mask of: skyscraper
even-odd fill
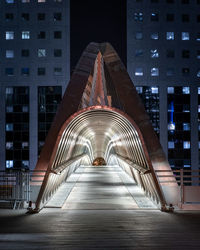
[[[0,34],[1,50],[0,54],[1,58],[1,66],[0,91],[1,101],[0,110],[1,114],[0,133],[0,168],[34,168],[57,108],[70,77],[70,42],[69,25],[70,19],[69,0],[6,0],[0,2],[1,18]]]
[[[147,111],[148,111],[154,127],[172,168],[186,168],[199,169],[200,128],[198,119],[200,118],[200,69],[199,65],[200,55],[200,34],[199,30],[200,20],[200,13],[199,15],[200,4],[200,0],[127,0],[127,65],[128,71],[138,91],[144,102]]]

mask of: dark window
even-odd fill
[[[62,19],[62,15],[59,11],[59,13],[54,13],[54,21],[61,21]]]
[[[190,56],[190,51],[188,50],[183,50],[182,53],[182,57],[185,58],[189,58]]]
[[[38,151],[39,155],[43,146],[49,129],[56,113],[59,104],[62,98],[62,87],[60,86],[46,86],[44,87],[39,87],[38,90]]]
[[[62,68],[61,67],[58,67],[54,68],[54,75],[58,76],[61,75],[62,75]]]
[[[167,14],[166,16],[166,20],[169,22],[174,21],[174,14]]]
[[[145,86],[139,86],[141,87],[136,87],[136,89],[144,104],[145,108],[149,115],[153,126],[156,133],[159,135],[159,91],[158,87],[153,86],[149,87]]]
[[[151,0],[151,3],[158,3],[160,1],[158,0]]]
[[[190,16],[187,14],[183,14],[182,17],[182,22],[189,22],[190,20]]]
[[[14,68],[5,68],[5,74],[8,76],[13,76],[14,74]]]
[[[182,4],[189,4],[189,0],[182,0],[182,2],[181,0]]]
[[[200,4],[200,0],[195,1],[198,3],[196,4]]]
[[[200,15],[197,15],[197,22],[200,22]]]
[[[60,49],[54,49],[54,57],[61,57],[62,55],[62,50]]]
[[[60,31],[54,31],[54,38],[57,39],[61,39],[62,37],[62,32]]]
[[[151,13],[151,21],[158,21],[159,20],[159,16],[158,13]]]
[[[29,168],[29,91],[28,87],[7,87],[6,90],[6,148],[6,168]]]
[[[167,97],[168,101],[168,156],[171,167],[176,168],[186,168],[190,167],[191,162],[190,157],[191,159],[190,142],[190,87],[168,87],[168,93]]]
[[[40,39],[45,39],[46,37],[46,32],[44,31],[40,31],[38,34],[37,38]]]
[[[175,53],[174,50],[170,50],[170,49],[166,51],[166,56],[169,58],[174,58],[175,57]]]
[[[24,57],[29,57],[29,50],[28,49],[24,49],[22,50],[21,51],[21,56]]]
[[[30,72],[29,68],[27,67],[23,68],[21,70],[21,75],[25,76],[29,76]]]
[[[45,13],[38,13],[38,20],[41,21],[45,20]]]
[[[188,76],[190,73],[190,69],[188,68],[182,68],[182,75],[184,76]]]
[[[45,68],[38,68],[38,75],[45,75],[46,71]]]
[[[167,3],[174,3],[174,0],[166,0]]]
[[[14,18],[14,14],[12,13],[6,13],[5,16],[5,20],[8,21],[12,21]]]
[[[27,21],[29,21],[29,13],[23,13],[21,14],[22,20]]]
[[[200,50],[197,50],[197,59],[200,59]]]

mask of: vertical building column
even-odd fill
[[[0,86],[0,97],[1,95],[0,102],[0,134],[0,170],[5,170],[5,88],[4,86]]]
[[[30,95],[29,104],[29,115],[30,119],[29,124],[29,166],[30,170],[32,170],[34,169],[37,162],[38,156],[38,145],[37,140],[38,142],[38,107],[37,94],[38,90],[36,85],[32,85],[29,90]]]
[[[191,169],[194,170],[198,170],[199,168],[199,156],[198,137],[198,89],[196,86],[192,86],[190,87],[190,91],[191,99],[190,97],[191,113],[191,117],[190,115],[191,121],[190,120],[191,127],[191,165]],[[195,178],[193,178],[193,181],[195,181]],[[195,185],[195,184],[196,183],[192,184]]]
[[[167,158],[168,156],[168,132],[167,123],[168,125],[167,118],[168,111],[167,102],[167,88],[165,87],[161,87],[161,85],[160,84],[159,91],[159,96],[160,104],[159,102],[160,114],[160,142],[164,151],[166,155]]]

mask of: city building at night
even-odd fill
[[[199,11],[200,5],[200,1],[178,0],[150,0],[146,1],[138,0],[127,0],[127,69],[139,94],[142,98],[155,130],[159,137],[160,141],[172,168],[199,169],[199,161],[200,129],[198,119],[200,115],[200,70],[199,66],[200,54],[200,35],[199,31],[200,19]]]
[[[12,168],[34,168],[49,129],[64,91],[70,75],[70,36],[69,31],[70,19],[69,0],[53,0],[49,1],[41,0],[34,1],[26,0],[7,0],[0,3],[1,15],[0,38],[1,46],[0,57],[1,55],[0,90],[1,101],[0,110],[1,114],[0,133],[0,167],[2,170]]]

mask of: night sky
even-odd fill
[[[97,1],[93,0],[72,0],[70,4],[71,6],[71,35],[71,71],[74,69],[83,51],[90,42],[110,42],[119,55],[125,65],[126,65],[126,0],[101,0]]]

